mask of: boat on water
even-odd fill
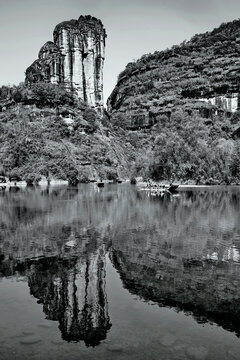
[[[7,181],[6,177],[4,176],[0,176],[0,183],[3,184],[1,183],[6,183]]]
[[[104,182],[97,182],[97,186],[101,188],[104,187]]]
[[[173,194],[177,193],[177,188],[180,186],[177,184],[165,184],[151,183],[147,183],[146,187],[141,188],[141,190],[144,190],[149,191],[154,194],[159,194],[161,195],[165,193],[166,192]]]
[[[148,195],[149,194],[152,196],[163,196],[168,193],[169,195],[170,193],[165,189],[151,189],[148,191]]]
[[[168,188],[168,191],[172,192],[176,192],[176,191],[179,186],[178,184],[170,184]]]

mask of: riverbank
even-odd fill
[[[177,191],[178,190],[183,190],[203,188],[210,188],[229,187],[229,186],[233,187],[240,188],[240,184],[223,184],[215,185],[197,184],[199,185],[193,184],[181,184],[173,183],[178,185]],[[43,179],[38,182],[39,183],[33,184],[30,185],[41,186],[45,187],[47,186],[51,186],[72,185],[66,180],[56,179],[52,179],[50,182],[44,179]],[[0,183],[0,188],[3,187],[15,187],[24,188],[28,186],[27,182],[25,181],[8,181],[4,183]],[[115,182],[108,180],[102,180],[102,181],[105,185],[110,184],[130,184],[130,179],[123,179],[125,180],[120,180]],[[137,181],[135,185],[140,188],[145,188],[149,187],[149,182],[143,181]],[[162,186],[169,187],[170,185],[169,183],[165,182],[157,183],[159,182],[151,182],[152,185],[160,188]],[[93,180],[95,181],[91,181],[88,183],[96,183],[99,181],[97,180]],[[81,183],[83,182],[79,182],[79,184]]]
[[[49,185],[54,186],[63,185],[67,185],[70,183],[66,180],[52,180],[49,182],[46,180],[42,180],[35,184],[30,184],[32,185],[43,186],[47,186]],[[8,181],[4,183],[0,183],[0,188],[3,187],[17,187],[24,188],[28,186],[27,182],[25,181]]]
[[[195,188],[208,188],[228,186],[233,186],[240,187],[240,184],[232,183],[234,184],[180,184],[177,182],[172,183],[178,185],[178,190],[182,189]],[[168,187],[170,186],[170,183],[166,182],[155,182],[151,181],[151,184],[154,186],[159,187],[163,186]],[[144,188],[149,187],[149,181],[137,181],[136,185]]]

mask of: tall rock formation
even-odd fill
[[[103,107],[103,69],[105,54],[105,43],[106,33],[101,21],[89,15],[87,16],[80,16],[78,20],[73,20],[62,22],[55,27],[53,34],[54,42],[49,41],[43,45],[39,52],[38,59],[34,61],[32,65],[27,68],[25,83],[29,86],[36,82],[42,81],[57,84],[62,84],[68,89],[76,93],[78,97],[85,101],[88,105],[100,109]]]

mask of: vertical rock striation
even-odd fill
[[[62,84],[71,91],[75,92],[77,96],[83,100],[89,105],[98,109],[102,109],[103,105],[103,69],[105,54],[105,43],[106,33],[101,21],[88,15],[89,16],[80,16],[78,20],[73,20],[62,22],[55,27],[53,34],[54,42],[49,41],[40,49],[38,58],[26,71],[26,77],[25,81],[28,86],[40,81],[58,84]]]

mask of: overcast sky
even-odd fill
[[[240,17],[240,0],[234,0],[96,0],[0,0],[0,85],[7,84],[17,84],[25,79],[24,70],[37,58],[40,47],[47,41],[52,40],[52,35],[55,25],[64,20],[76,19],[81,15],[91,15],[101,19],[107,31],[106,56],[104,70],[104,95],[106,100],[116,84],[117,75],[123,70],[127,63],[140,57],[144,54],[165,49],[186,40],[190,39],[194,34],[209,31],[218,26],[223,22],[231,21]]]

